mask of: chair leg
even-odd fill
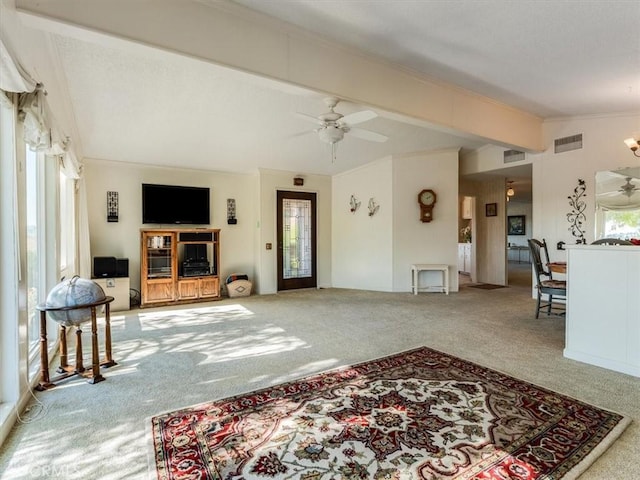
[[[550,316],[552,312],[552,309],[553,297],[550,293],[548,296],[549,302],[547,311],[547,315]]]
[[[541,295],[538,291],[536,307],[536,311],[535,318],[538,319],[539,317],[540,307],[541,299]]]

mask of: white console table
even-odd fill
[[[105,295],[114,297],[114,300],[111,304],[110,311],[124,311],[130,309],[130,279],[127,277],[117,277],[113,278],[94,278],[91,280],[99,285],[105,293]]]
[[[417,295],[420,289],[436,289],[449,295],[449,274],[448,272],[449,266],[445,264],[414,264],[411,266],[412,282],[412,288],[414,295]],[[435,271],[442,272],[442,285],[432,285],[421,287],[419,285],[419,276],[421,271]]]
[[[567,300],[565,357],[635,376],[640,378],[640,261],[640,246],[588,245],[567,245]]]

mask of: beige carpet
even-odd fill
[[[384,293],[336,289],[295,291],[269,296],[256,296],[168,309],[137,310],[113,318],[113,343],[116,366],[103,372],[107,380],[94,386],[74,379],[36,397],[46,408],[32,422],[17,425],[0,453],[0,479],[12,480],[35,478],[94,479],[148,479],[147,417],[167,411],[280,383],[343,365],[347,365],[425,345],[504,372],[521,379],[631,417],[633,422],[611,448],[580,478],[587,480],[640,478],[640,379],[563,358],[564,321],[556,317],[534,320],[534,303],[528,286],[512,286],[490,291],[468,288],[450,296],[434,293]],[[32,402],[32,409],[26,416],[39,413],[39,406]]]

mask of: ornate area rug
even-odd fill
[[[446,354],[423,347],[417,349],[291,382],[157,416],[151,419],[157,475],[159,479],[213,479],[217,480],[286,479],[315,480],[504,479],[546,479],[575,478],[611,444],[630,422],[627,418]]]

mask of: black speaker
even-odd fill
[[[120,258],[116,260],[116,277],[128,277],[129,275],[129,262],[128,258]]]
[[[207,244],[186,244],[184,252],[184,261],[188,263],[188,262],[207,261]]]
[[[213,241],[213,233],[209,232],[180,232],[179,235],[179,241],[184,242],[208,242]]]
[[[93,274],[94,278],[107,278],[116,276],[117,268],[117,262],[115,257],[93,257]]]

